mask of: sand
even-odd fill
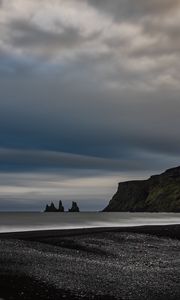
[[[150,226],[127,228],[108,228],[46,231],[4,234],[0,234],[0,298],[9,300],[18,299],[30,299],[34,300],[49,299],[53,300],[60,299],[133,299],[137,300],[146,299],[180,299],[180,225],[171,225],[167,226]]]

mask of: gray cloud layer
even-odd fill
[[[146,1],[142,0],[82,1],[64,0],[42,1],[13,0],[0,2],[0,110],[0,173],[39,172],[43,170],[48,174],[54,170],[60,174],[76,171],[78,176],[82,169],[84,174],[91,172],[90,180],[100,172],[98,179],[105,173],[127,172],[126,179],[136,172],[141,176],[147,172],[155,172],[179,164],[180,146],[179,125],[180,106],[179,98],[180,90],[180,45],[179,38],[180,0],[160,0]],[[32,198],[40,198],[40,192],[33,192]]]
[[[167,15],[168,15],[175,10],[179,9],[180,5],[179,0],[171,0],[173,1],[165,0],[154,0],[150,1],[136,0],[133,1],[129,0],[119,0],[121,1],[115,0],[110,1],[106,0],[89,0],[89,5],[93,5],[101,10],[106,12],[115,16],[119,19],[121,20],[123,18],[127,19],[132,19],[136,16],[139,18],[143,18],[147,16],[152,16],[152,17],[166,14]]]

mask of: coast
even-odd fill
[[[136,226],[108,227],[97,227],[85,228],[65,229],[43,230],[24,231],[12,232],[6,232],[0,233],[0,240],[1,238],[12,239],[22,239],[26,240],[31,239],[37,239],[45,237],[61,237],[78,235],[91,234],[103,232],[124,232],[139,233],[155,235],[161,237],[168,237],[178,239],[180,240],[180,224],[172,224],[168,225],[142,225]]]
[[[180,225],[163,225],[128,227],[100,228],[90,228],[69,230],[53,230],[13,233],[0,233],[0,298],[7,300],[27,299],[51,299],[55,300],[62,299],[153,299],[180,299]]]

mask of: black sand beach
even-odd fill
[[[4,234],[0,234],[0,299],[10,300],[17,299],[50,299],[54,300],[65,299],[180,299],[180,225],[167,225],[165,226],[152,226],[120,228],[105,228],[46,231]]]

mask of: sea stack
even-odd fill
[[[62,201],[60,199],[59,204],[58,212],[59,211],[60,212],[64,212],[64,206],[62,205]]]
[[[45,212],[57,212],[58,211],[53,202],[52,201],[50,205],[46,205]]]
[[[73,201],[72,204],[72,206],[69,210],[69,212],[79,212],[79,208],[76,202]]]
[[[56,208],[53,202],[52,201],[50,205],[47,204],[45,210],[45,212],[64,212],[64,205],[63,207],[62,202],[60,199],[59,204],[58,210],[57,208]]]

